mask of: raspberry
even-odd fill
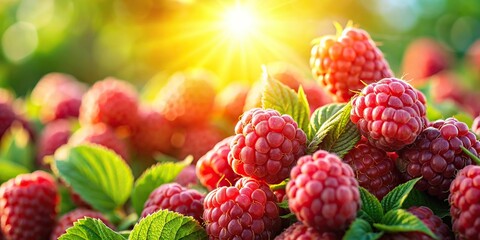
[[[41,78],[33,90],[31,96],[33,101],[37,103],[41,106],[41,117],[43,122],[50,122],[58,119],[73,118],[77,118],[79,115],[79,110],[83,95],[86,91],[87,87],[72,76],[67,74],[59,73],[49,73]]]
[[[144,209],[141,215],[142,218],[159,210],[165,209],[179,213],[187,216],[191,216],[197,220],[197,221],[202,222],[201,218],[203,211],[203,202],[204,196],[197,191],[192,189],[188,189],[183,187],[177,183],[169,183],[160,186],[151,193],[149,197],[144,206]]]
[[[317,109],[323,106],[332,102],[330,96],[325,93],[322,88],[315,83],[307,83],[303,85],[303,89],[306,95],[310,108],[310,112],[312,113]]]
[[[281,115],[277,110],[255,108],[245,112],[235,128],[235,135],[230,144],[231,150],[228,157],[229,164],[237,174],[265,181],[270,184],[274,184],[279,183],[288,177],[291,169],[299,157],[304,155],[306,150],[306,135],[298,126],[296,122],[288,115]]]
[[[298,161],[295,167],[291,170],[290,180],[287,185],[286,189],[288,197],[290,210],[296,215],[298,220],[302,221],[306,226],[313,227],[322,232],[333,231],[344,231],[355,218],[361,204],[357,181],[354,176],[352,168],[335,155],[322,150],[320,150],[311,155],[303,156]]]
[[[440,239],[445,240],[449,240],[453,239],[451,236],[451,232],[448,226],[438,216],[434,215],[431,209],[427,207],[423,206],[417,207],[409,207],[408,211],[417,217]],[[404,232],[402,233],[396,233],[384,234],[381,239],[384,240],[404,240],[409,239],[428,240],[433,239],[426,234],[419,232]]]
[[[156,101],[161,113],[170,121],[172,121],[176,124],[184,126],[187,126],[206,122],[213,110],[216,92],[213,83],[215,80],[215,76],[208,72],[204,71],[196,71],[192,72],[178,73],[171,77],[166,85],[160,92]]]
[[[20,240],[41,239],[48,239],[55,223],[56,209],[59,202],[59,196],[57,192],[57,187],[53,178],[45,172],[37,171],[32,173],[19,175],[2,184],[0,188],[0,227],[4,235],[8,239]]]
[[[72,132],[71,129],[70,124],[68,121],[60,119],[55,121],[50,122],[46,125],[41,134],[38,142],[37,151],[37,166],[47,167],[43,160],[45,156],[53,155],[58,148],[63,145],[67,143],[69,139]]]
[[[110,127],[102,123],[97,124],[84,126],[77,130],[71,137],[69,141],[72,145],[77,145],[85,143],[91,143],[100,145],[112,150],[122,157],[125,161],[129,160],[128,154],[128,150],[126,145],[115,133]]]
[[[62,216],[58,221],[50,237],[51,240],[55,240],[65,233],[67,229],[73,226],[76,221],[84,218],[87,217],[93,218],[101,220],[104,224],[113,229],[113,225],[99,212],[94,211],[85,209],[77,209],[72,211],[71,211]]]
[[[213,149],[206,154],[200,158],[196,165],[196,173],[202,185],[204,185],[210,191],[218,187],[225,186],[231,186],[240,176],[236,174],[228,163],[228,155],[230,151],[230,143],[233,137],[228,137],[215,145]]]
[[[477,76],[480,76],[480,40],[476,40],[469,48],[467,51],[466,55],[467,65]]]
[[[310,65],[314,76],[318,81],[332,96],[335,102],[348,102],[355,92],[363,88],[365,84],[369,84],[380,80],[383,78],[392,77],[393,75],[386,60],[385,60],[381,51],[377,48],[367,32],[361,29],[355,28],[345,28],[339,38],[332,36],[326,36],[319,39],[318,43],[314,45],[311,51]]]
[[[471,128],[474,133],[478,136],[480,136],[480,115],[475,118]]]
[[[405,52],[402,65],[402,70],[407,79],[413,79],[413,85],[419,85],[425,83],[428,78],[441,71],[450,67],[453,57],[451,53],[449,53],[445,47],[435,40],[430,38],[419,38],[410,43]]]
[[[274,240],[298,240],[296,239],[305,240],[340,240],[341,238],[340,234],[332,232],[321,232],[315,229],[316,228],[309,227],[305,225],[301,222],[297,222],[286,229],[278,236]]]
[[[236,182],[235,186],[227,187],[221,187],[213,190],[205,196],[204,206],[205,210],[203,216],[207,233],[211,239],[272,239],[280,231],[280,220],[276,197],[270,189],[268,185],[251,178],[242,178]]]
[[[104,123],[115,129],[121,127],[130,130],[135,126],[138,116],[138,104],[137,93],[133,86],[126,82],[110,77],[100,81],[96,82],[84,95],[80,109],[80,121],[82,125],[100,123]]]
[[[386,151],[396,151],[414,142],[418,135],[426,127],[426,114],[425,99],[424,95],[402,80],[394,78],[385,78],[378,82],[370,84],[362,90],[360,95],[356,96],[352,101],[351,119],[358,127],[362,135],[367,138],[372,145]]]
[[[143,155],[153,155],[158,152],[165,153],[169,153],[172,149],[171,138],[173,134],[173,127],[171,123],[165,119],[165,117],[159,112],[147,109],[142,109],[139,114],[139,120],[134,130],[131,140],[137,152]]]
[[[249,90],[249,87],[239,84],[231,84],[224,88],[217,96],[215,100],[215,106],[216,110],[220,115],[225,117],[226,119],[231,121],[236,122],[243,112],[243,110]]]
[[[389,192],[398,185],[400,184],[400,174],[396,168],[394,160],[389,157],[386,152],[371,145],[365,140],[358,143],[349,153],[344,156],[344,161],[350,165],[354,171],[359,184],[361,186],[365,188],[380,200]]]
[[[477,239],[480,234],[480,166],[471,165],[466,167],[459,172],[449,188],[451,193],[449,197],[450,208],[450,212],[452,219],[454,233],[455,232],[457,239]]]
[[[188,186],[197,184],[198,180],[196,174],[196,170],[194,165],[190,165],[186,167],[176,176],[175,182],[179,183],[181,186],[188,187]]]
[[[276,63],[272,63],[268,64],[267,69],[268,73],[271,77],[275,79],[292,89],[296,91],[298,91],[298,90],[301,84],[302,86],[303,81],[303,77],[299,69],[294,66],[287,63],[281,62],[274,62]]]
[[[258,81],[253,84],[248,93],[246,97],[245,104],[243,110],[244,112],[250,110],[254,108],[261,108],[262,106],[262,101],[261,103],[263,88],[264,90],[264,82],[260,81]]]
[[[194,163],[211,149],[215,146],[215,144],[222,140],[224,136],[218,129],[213,126],[209,125],[202,125],[196,126],[184,130],[186,131],[182,133],[178,133],[179,137],[179,141],[173,144],[179,149],[178,155],[177,155],[179,159],[183,159],[189,155],[192,155],[194,158]]]
[[[424,191],[433,196],[443,199],[447,198],[449,191],[449,187],[454,178],[457,171],[472,163],[470,157],[463,152],[461,147],[465,147],[473,154],[478,156],[480,152],[480,143],[472,132],[470,132],[467,125],[453,118],[449,118],[445,120],[439,120],[434,122],[420,134],[415,142],[399,152],[399,158],[397,161],[397,166],[402,173],[404,180],[408,180],[419,177],[423,178],[415,185],[419,190]]]

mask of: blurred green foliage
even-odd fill
[[[10,88],[20,95],[27,93],[44,74],[54,71],[72,74],[82,81],[91,83],[107,76],[113,76],[133,82],[140,86],[159,73],[170,73],[192,67],[203,67],[219,74],[222,80],[220,86],[234,80],[252,82],[258,78],[261,68],[255,64],[244,64],[235,56],[220,66],[226,51],[215,51],[215,42],[211,45],[204,45],[216,36],[208,28],[209,24],[218,20],[215,14],[236,1],[150,0],[9,0],[0,2],[0,87]],[[289,61],[300,66],[308,75],[308,63],[311,40],[321,35],[334,33],[333,20],[345,24],[349,19],[371,33],[373,39],[379,43],[394,71],[399,72],[402,57],[406,44],[421,36],[430,36],[442,42],[460,57],[474,40],[480,37],[480,1],[460,0],[361,0],[285,1],[267,0],[258,5],[263,14],[276,26],[275,31],[264,30],[271,40],[271,51],[278,49],[280,54],[270,54],[265,50],[256,61],[265,63],[271,61]],[[258,46],[256,51],[261,52],[264,46]],[[285,55],[279,48],[288,48]]]

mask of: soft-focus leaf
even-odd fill
[[[375,240],[380,238],[383,234],[383,232],[374,232],[370,224],[366,221],[360,218],[357,218],[350,226],[342,240]]]

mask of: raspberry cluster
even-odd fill
[[[305,154],[306,146],[306,135],[298,126],[296,122],[288,115],[282,115],[277,111],[269,109],[265,110],[260,108],[256,108],[245,112],[235,128],[235,135],[231,142],[231,151],[228,157],[228,161],[234,171],[239,175],[263,180],[271,184],[279,183],[288,177],[291,169],[299,157]]]

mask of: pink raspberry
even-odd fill
[[[353,98],[352,102],[351,119],[358,127],[362,135],[367,138],[372,145],[386,151],[395,151],[400,149],[409,144],[413,143],[422,130],[426,127],[427,122],[426,117],[425,97],[422,93],[416,90],[404,81],[396,78],[386,78],[366,86],[359,95]]]
[[[317,83],[311,82],[312,83],[307,83],[303,84],[303,89],[307,98],[310,108],[310,112],[312,113],[317,109],[327,104],[332,103],[332,101],[330,97]]]
[[[298,220],[302,221],[305,225],[315,228],[319,231],[323,232],[332,231],[344,231],[355,218],[360,207],[361,203],[357,180],[351,167],[335,155],[322,150],[320,150],[311,155],[307,155],[300,158],[291,172],[290,179],[286,189],[288,197],[290,210],[296,215]]]
[[[478,136],[480,136],[480,115],[475,118],[471,128],[474,133]]]
[[[245,240],[262,239],[272,239],[279,232],[281,224],[279,214],[276,197],[270,189],[268,185],[251,178],[242,178],[236,182],[235,186],[229,187],[221,187],[213,190],[205,196],[204,206],[205,210],[203,216],[207,233],[210,239],[241,239]]]
[[[230,151],[230,143],[233,137],[228,137],[215,145],[213,149],[208,152],[204,156],[200,158],[196,165],[196,169],[197,175],[201,183],[210,191],[218,187],[225,186],[230,186],[234,184],[236,180],[240,178],[240,176],[236,174],[228,163],[228,155]]]
[[[41,134],[38,142],[37,151],[37,166],[47,167],[43,161],[43,158],[46,156],[53,155],[58,148],[67,143],[72,133],[70,123],[66,120],[62,119],[50,122],[46,125]]]
[[[126,161],[129,161],[128,149],[125,143],[116,134],[113,129],[106,125],[101,123],[96,124],[84,126],[77,130],[71,137],[69,141],[72,145],[77,145],[85,143],[91,143],[100,145],[112,150],[120,156]]]
[[[99,123],[103,123],[115,129],[121,127],[131,131],[134,127],[138,118],[138,104],[137,93],[134,87],[128,83],[111,77],[110,77],[100,81],[96,82],[87,92],[83,97],[80,109],[80,121],[82,125]]]
[[[51,240],[55,240],[65,233],[67,229],[73,226],[76,221],[82,219],[86,217],[88,217],[101,220],[104,224],[111,228],[114,228],[112,224],[99,212],[94,211],[85,209],[76,209],[74,210],[69,212],[62,216],[58,221],[50,237]]]
[[[439,239],[444,240],[452,240],[451,232],[448,226],[442,220],[442,219],[435,215],[432,210],[427,207],[423,206],[417,207],[409,207],[408,211],[420,219]],[[382,236],[381,240],[405,240],[410,239],[427,240],[431,240],[432,238],[425,234],[420,232],[403,232],[401,233],[387,233]]]
[[[398,185],[400,184],[400,172],[396,169],[395,162],[388,156],[387,152],[370,145],[366,140],[362,140],[347,154],[343,157],[344,161],[350,165],[354,171],[360,186],[365,188],[380,200],[389,192]]]
[[[277,110],[255,108],[245,112],[235,128],[236,134],[230,144],[231,150],[228,157],[228,161],[234,171],[239,175],[246,176],[265,181],[270,184],[274,184],[279,183],[288,177],[291,169],[294,165],[297,159],[305,154],[306,148],[306,136],[302,129],[300,129],[295,121],[288,115],[281,115]]]
[[[222,116],[228,120],[236,123],[243,112],[243,110],[249,89],[249,87],[237,83],[235,84],[231,84],[226,87],[216,96],[215,103],[215,110]]]
[[[132,136],[131,140],[134,146],[138,153],[149,156],[153,155],[156,153],[170,153],[172,150],[172,145],[171,140],[173,133],[173,127],[171,123],[159,112],[148,109],[141,109],[139,115],[139,120],[136,125]]]
[[[286,229],[278,236],[274,240],[341,240],[341,234],[336,233],[332,232],[321,232],[315,229],[316,228],[309,227],[305,225],[301,222],[297,222],[292,225]]]
[[[450,212],[452,219],[454,233],[455,232],[457,239],[477,239],[480,235],[480,166],[470,165],[459,171],[456,177],[450,186],[450,191],[451,193],[449,197],[450,208]]]
[[[415,142],[399,152],[399,158],[397,161],[397,166],[402,173],[404,180],[408,180],[419,177],[423,177],[416,185],[417,188],[441,199],[446,199],[449,194],[449,188],[451,183],[455,177],[457,171],[472,163],[471,158],[462,151],[461,147],[465,147],[474,155],[479,156],[480,150],[480,143],[472,132],[470,132],[466,124],[453,118],[445,120],[438,120],[434,122],[420,134]]]
[[[204,195],[198,192],[197,190],[189,189],[183,187],[177,183],[169,183],[160,186],[151,193],[149,197],[144,206],[141,216],[142,218],[159,210],[164,209],[176,212],[187,216],[191,216],[197,220],[197,221],[202,222],[203,204]]]
[[[194,185],[198,183],[198,180],[196,174],[196,169],[194,165],[190,165],[186,167],[176,176],[175,182],[179,183],[181,186],[188,187],[191,185]]]
[[[220,141],[224,138],[224,134],[218,129],[214,126],[207,124],[201,124],[203,125],[192,126],[191,128],[183,129],[174,133],[173,142],[174,146],[178,149],[177,158],[179,159],[183,159],[189,155],[192,155],[195,163],[204,155],[211,149]]]

